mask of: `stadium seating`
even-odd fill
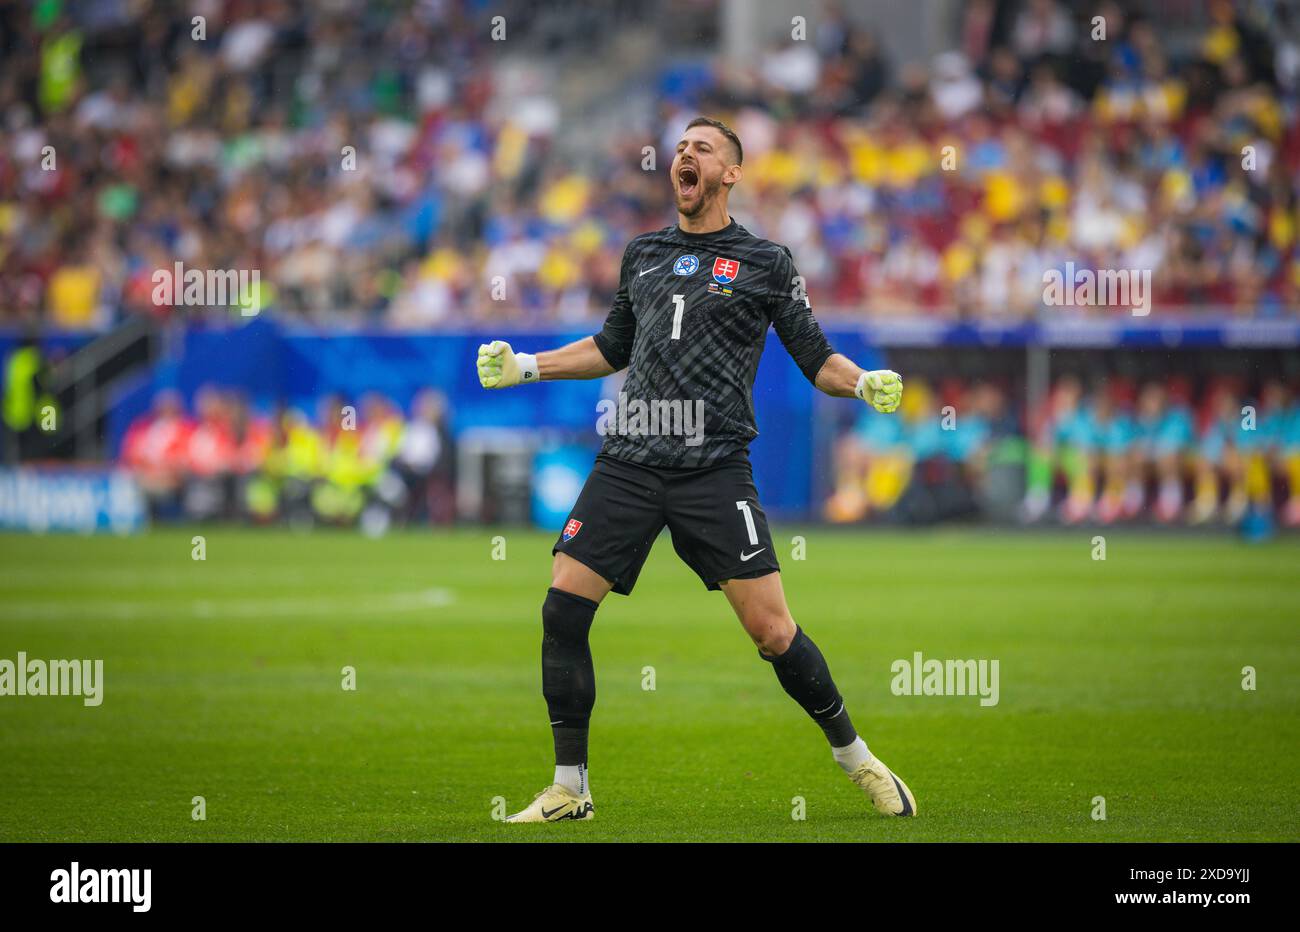
[[[1109,35],[1093,41],[1084,10],[1047,2],[988,23],[989,3],[966,4],[952,48],[926,68],[896,65],[870,31],[831,12],[804,44],[776,43],[747,69],[695,67],[658,55],[661,104],[634,132],[607,136],[598,151],[562,129],[557,116],[573,89],[543,84],[522,100],[509,66],[557,47],[554,36],[593,33],[575,20],[539,20],[526,3],[496,3],[516,31],[510,44],[491,41],[479,3],[372,5],[349,2],[317,5],[215,3],[202,41],[162,3],[5,5],[0,11],[0,51],[7,62],[0,106],[12,144],[0,152],[0,324],[30,322],[72,330],[105,329],[126,315],[226,316],[230,308],[158,306],[149,276],[179,256],[195,267],[260,269],[269,313],[311,321],[421,328],[495,320],[571,320],[600,316],[616,286],[621,250],[631,235],[670,222],[663,171],[643,171],[643,146],[667,144],[687,117],[703,110],[730,118],[747,141],[747,176],[735,206],[749,228],[792,246],[821,314],[1017,318],[1042,312],[1042,271],[1070,260],[1096,268],[1154,268],[1159,309],[1293,317],[1300,302],[1296,175],[1300,159],[1294,40],[1280,7],[1207,21],[1191,47],[1168,48],[1157,23],[1102,3]],[[658,3],[619,4],[639,22],[652,18]],[[590,15],[557,3],[558,17]]]

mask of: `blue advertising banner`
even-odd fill
[[[147,521],[146,501],[134,478],[123,469],[35,468],[0,469],[0,529],[34,532],[132,533],[143,529]]]

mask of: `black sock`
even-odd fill
[[[588,599],[550,587],[542,611],[544,634],[542,645],[542,683],[553,733],[557,767],[586,764],[589,721],[595,700],[594,670],[587,636],[598,604]]]
[[[772,658],[760,652],[760,657],[772,664],[779,681],[785,690],[823,730],[832,747],[845,747],[858,737],[842,699],[833,681],[826,661],[813,641],[797,626],[796,633],[788,649],[781,655]]]

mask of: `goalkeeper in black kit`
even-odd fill
[[[756,434],[752,389],[769,325],[811,383],[830,396],[859,398],[887,415],[901,403],[902,379],[891,370],[865,371],[831,348],[813,314],[788,249],[753,235],[728,215],[729,190],[742,179],[743,148],[735,133],[721,122],[701,117],[691,121],[676,148],[671,170],[678,224],[634,238],[624,251],[618,293],[601,332],[562,348],[533,355],[516,352],[502,340],[480,346],[477,367],[483,388],[497,389],[546,380],[598,378],[627,369],[620,414],[553,549],[552,583],[542,607],[542,685],[554,737],[555,781],[509,822],[553,822],[592,819],[595,813],[587,771],[588,727],[595,700],[595,676],[587,633],[606,593],[630,594],[654,541],[666,525],[677,553],[711,591],[720,589],[781,685],[823,730],[839,765],[883,815],[915,816],[917,802],[905,783],[874,755],[856,731],[819,647],[791,617],[769,529],[755,489],[747,447]]]

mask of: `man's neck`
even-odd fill
[[[679,213],[678,226],[684,232],[695,234],[705,234],[715,232],[723,229],[730,225],[731,221],[725,203],[719,201],[693,217],[687,217]]]

